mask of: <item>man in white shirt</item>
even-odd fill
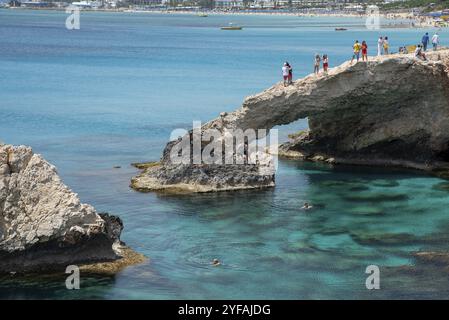
[[[284,86],[287,86],[289,83],[289,79],[290,67],[288,63],[286,62],[285,62],[282,68],[283,79],[284,81]]]
[[[432,40],[433,50],[436,51],[439,43],[439,37],[438,33],[435,33],[432,38]]]
[[[382,53],[384,41],[382,37],[381,36],[378,40],[378,51],[377,55],[379,56],[383,54]]]

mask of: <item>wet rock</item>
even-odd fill
[[[412,254],[417,260],[420,263],[430,263],[435,265],[449,267],[449,253],[447,252],[443,252],[424,251],[420,252],[416,252]]]
[[[154,161],[150,162],[134,163],[131,164],[131,165],[138,169],[145,170],[145,169],[157,166],[161,165],[159,164],[161,163]]]
[[[157,191],[155,190],[170,192],[206,192],[230,190],[251,189],[274,186],[274,173],[270,171],[266,173],[258,166],[254,165],[210,165],[194,166],[182,165],[158,166],[151,167],[145,170],[139,175],[133,178],[131,182],[131,187],[139,191]]]

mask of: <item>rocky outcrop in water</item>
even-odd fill
[[[259,94],[247,98],[240,109],[211,121],[202,127],[203,131],[214,128],[223,132],[227,130],[268,129],[308,117],[309,130],[296,135],[294,139],[280,147],[279,154],[291,157],[340,163],[395,166],[402,166],[428,170],[449,168],[449,49],[427,53],[428,61],[423,61],[411,55],[394,55],[372,58],[367,62],[360,62],[352,65],[348,62],[330,70],[328,74],[310,75],[286,87],[279,83]],[[255,165],[246,180],[239,179],[246,170],[244,165],[227,170],[221,165],[174,165],[166,156],[177,143],[173,141],[167,145],[160,165],[145,171],[133,180],[132,185],[141,190],[152,190],[163,189],[168,185],[192,191],[228,190],[237,188],[274,186],[274,174],[268,170],[259,171],[263,166]],[[220,177],[220,184],[217,188],[214,180],[217,170]],[[232,185],[232,177],[236,177],[240,183]]]
[[[181,164],[183,163],[175,164],[170,160],[170,153],[175,142],[171,142],[166,146],[161,162],[146,167],[142,167],[138,163],[135,167],[143,168],[143,172],[131,180],[131,187],[139,191],[145,192],[154,190],[180,193],[185,192],[204,192],[245,189],[249,189],[274,186],[274,171],[271,165],[252,164],[247,162],[243,165],[235,164]]]
[[[113,261],[121,259],[123,250],[126,250],[120,240],[120,235],[123,228],[123,224],[120,218],[106,214],[98,214],[92,206],[81,203],[77,195],[64,185],[57,174],[56,168],[43,159],[40,155],[34,153],[30,147],[5,145],[0,145],[0,273],[19,272],[44,272],[56,270],[64,270],[65,266],[72,264],[85,264],[103,261]]]

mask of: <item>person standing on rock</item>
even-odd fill
[[[289,68],[288,83],[290,85],[292,84],[293,72],[293,70],[290,64],[288,63],[287,63]]]
[[[362,47],[361,45],[362,55],[362,61],[368,61],[367,51],[368,47],[366,41],[362,41]]]
[[[380,36],[377,43],[378,45],[378,51],[377,55],[380,56],[382,55],[383,43],[383,38],[381,37]]]
[[[389,54],[389,46],[388,37],[384,37],[383,44],[384,54],[387,55]]]
[[[314,64],[314,72],[317,76],[319,74],[321,59],[320,55],[318,54],[315,55]]]
[[[360,43],[356,40],[353,46],[353,55],[351,60],[351,64],[352,64],[354,59],[356,59],[357,62],[359,62],[360,56],[360,52],[362,47]]]
[[[435,33],[432,38],[432,40],[433,50],[436,51],[438,47],[439,41],[439,37],[438,33]]]
[[[323,57],[323,69],[324,73],[326,73],[327,75],[329,63],[328,61],[328,57],[327,54],[324,54]]]
[[[421,43],[422,41],[423,50],[426,51],[427,49],[427,47],[430,41],[428,32],[427,31],[423,37],[422,38],[422,39]]]
[[[290,84],[289,83],[290,70],[291,68],[288,62],[285,62],[282,68],[282,71],[284,83],[284,87],[285,87]]]

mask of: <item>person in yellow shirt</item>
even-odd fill
[[[352,65],[354,59],[358,60],[356,61],[358,62],[360,58],[360,52],[362,47],[360,43],[356,40],[353,46],[353,54],[351,62]]]
[[[389,46],[388,37],[385,37],[383,43],[384,54],[387,55],[389,54]]]

